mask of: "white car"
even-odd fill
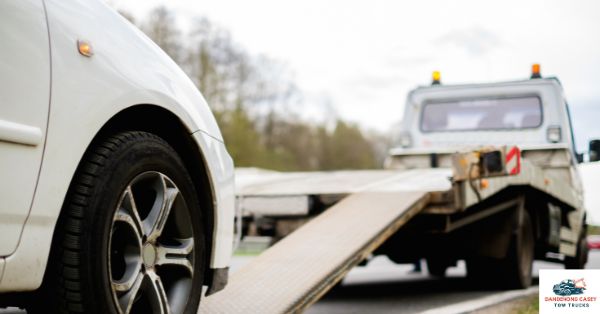
[[[98,0],[74,1],[50,0],[2,0],[0,4],[0,304],[26,306],[30,313],[197,313],[203,286],[208,286],[208,295],[225,287],[232,249],[234,205],[233,164],[211,111],[200,93],[178,66],[150,40],[117,13]]]

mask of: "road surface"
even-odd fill
[[[374,259],[365,267],[359,267],[352,270],[344,280],[343,285],[335,289],[308,310],[306,314],[336,314],[369,313],[418,313],[448,305],[503,293],[499,291],[484,291],[473,289],[465,278],[466,272],[464,262],[459,262],[458,266],[448,270],[448,278],[439,279],[428,276],[426,270],[422,273],[411,273],[412,265],[397,265],[389,261],[386,257],[381,256]],[[586,267],[600,269],[600,251],[591,251]],[[537,274],[539,269],[554,268],[563,268],[561,264],[542,262],[535,262],[534,267],[535,282],[537,285]]]
[[[425,266],[423,273],[411,273],[412,265],[396,265],[385,257],[379,256],[370,261],[367,266],[355,268],[350,272],[341,285],[329,293],[321,300],[310,308],[306,313],[311,314],[396,313],[419,313],[423,311],[493,295],[500,294],[500,291],[479,291],[470,287],[464,277],[466,273],[465,267],[463,262],[448,270],[448,278],[440,279],[428,277]],[[235,256],[232,265],[232,273],[239,269],[253,258],[252,256]],[[600,251],[591,251],[587,268],[600,269]],[[560,264],[541,262],[535,262],[534,271],[537,277],[537,271],[542,268],[563,268]],[[0,310],[0,314],[25,314],[25,312],[17,309]]]

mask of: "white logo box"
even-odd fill
[[[539,302],[540,314],[567,313],[580,313],[585,314],[592,313],[596,314],[600,313],[600,270],[596,269],[571,270],[559,269],[543,269],[539,271]],[[556,289],[556,294],[554,290],[556,284]]]

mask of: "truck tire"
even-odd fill
[[[467,274],[469,278],[475,285],[487,288],[496,288],[519,289],[526,288],[531,285],[532,277],[532,267],[534,255],[534,242],[533,229],[529,214],[524,210],[522,223],[513,235],[511,241],[506,257],[500,259],[480,256],[471,257],[466,260],[467,270]]]
[[[28,305],[28,312],[34,313],[197,313],[201,296],[205,261],[205,231],[200,204],[194,185],[181,159],[170,145],[161,138],[147,132],[124,132],[98,142],[88,150],[77,171],[66,198],[56,230],[52,256],[40,297]]]
[[[486,288],[494,288],[497,284],[499,278],[496,271],[500,266],[499,260],[487,257],[471,257],[466,260],[467,276],[472,285],[477,287]]]
[[[564,264],[566,269],[581,269],[585,268],[586,263],[587,263],[589,250],[586,237],[583,231],[581,236],[580,234],[579,240],[577,246],[576,256],[572,257],[565,257]]]
[[[503,270],[499,273],[502,274],[501,282],[505,284],[506,288],[513,289],[523,289],[529,287],[532,281],[532,268],[534,257],[534,252],[535,246],[533,228],[530,217],[527,211],[523,211],[522,223],[517,231],[513,236],[507,255],[501,262]]]
[[[447,268],[451,265],[446,261],[440,259],[428,258],[426,260],[428,272],[433,276],[436,277],[445,277]]]

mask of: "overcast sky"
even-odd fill
[[[234,39],[252,53],[263,54],[287,64],[294,72],[300,89],[305,93],[308,104],[305,111],[327,98],[341,117],[384,132],[401,118],[404,100],[408,91],[416,86],[430,84],[431,70],[441,70],[443,83],[485,82],[529,78],[530,64],[538,62],[542,64],[542,74],[558,76],[562,82],[572,109],[578,147],[584,149],[589,138],[600,138],[600,1],[480,1],[395,1],[371,0],[367,1],[319,0],[286,1],[278,0],[217,0],[213,1],[171,0],[111,0],[113,6],[131,13],[140,20],[155,6],[164,5],[173,10],[183,28],[196,17],[205,16],[231,32]],[[588,187],[600,170],[600,165],[594,165],[596,173],[586,168],[585,179]],[[598,212],[600,201],[594,199],[595,205],[588,204]],[[600,214],[594,219],[600,223]]]
[[[528,78],[531,63],[542,63],[542,75],[557,75],[562,81],[576,118],[582,118],[574,123],[587,126],[577,130],[580,147],[584,147],[588,137],[600,135],[598,123],[589,119],[588,108],[597,114],[600,101],[600,1],[467,1],[377,1],[310,0],[296,1],[266,0],[243,1],[239,0],[197,1],[186,0],[112,0],[114,7],[128,11],[140,19],[153,7],[163,4],[174,11],[182,28],[194,17],[205,16],[231,31],[234,38],[252,53],[261,53],[288,64],[295,74],[299,87],[306,93],[308,102],[328,95],[339,116],[385,132],[401,118],[404,100],[408,91],[418,85],[430,84],[431,70],[441,70],[443,83],[480,82]]]

